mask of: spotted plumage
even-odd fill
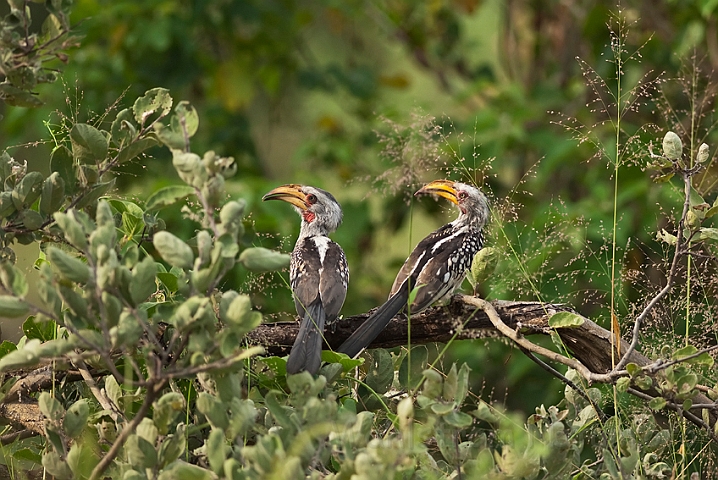
[[[392,318],[403,309],[413,313],[417,313],[450,293],[461,285],[475,255],[484,246],[483,228],[489,220],[489,208],[488,201],[482,192],[475,187],[461,183],[444,180],[438,180],[428,184],[418,191],[417,194],[436,194],[448,199],[457,205],[460,211],[458,218],[452,222],[443,226],[426,237],[416,246],[398,273],[393,285],[387,302],[381,306],[339,347],[338,351],[353,357],[357,355],[372,342],[387,325]],[[411,291],[416,288],[416,295],[410,305],[408,301]]]
[[[321,364],[321,354],[324,328],[336,319],[344,302],[348,285],[349,275],[345,254],[339,245],[327,237],[338,227],[342,219],[342,212],[339,204],[329,192],[313,187],[293,184],[276,188],[264,196],[263,200],[277,199],[285,201],[294,205],[302,219],[299,237],[291,254],[290,271],[290,282],[297,312],[301,318],[299,330],[287,361],[287,373],[291,374],[306,371],[316,375]]]

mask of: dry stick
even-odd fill
[[[41,435],[40,434],[31,430],[24,430],[16,432],[0,436],[0,445],[4,446],[14,442],[18,440],[29,438],[34,436]]]
[[[639,342],[640,327],[650,312],[658,303],[672,288],[675,281],[675,277],[678,264],[681,254],[681,245],[683,238],[683,230],[684,220],[690,207],[690,184],[691,176],[683,171],[684,187],[684,202],[682,215],[678,225],[674,255],[667,278],[666,284],[652,300],[648,304],[634,322],[633,334],[631,343],[614,370],[620,370],[624,368],[628,362],[629,357],[636,348]]]
[[[75,364],[83,379],[90,389],[91,392],[97,400],[104,410],[108,411],[113,421],[117,422],[120,416],[124,417],[114,403],[98,388],[97,384],[88,369],[85,363],[81,358],[73,362]]]
[[[110,448],[105,456],[101,458],[99,462],[91,473],[90,480],[98,480],[113,461],[126,441],[132,433],[134,433],[137,427],[146,416],[154,399],[164,386],[167,380],[163,379],[158,381],[155,385],[148,387],[146,396],[140,408],[130,423],[125,426]]]
[[[517,332],[506,325],[491,304],[485,300],[475,297],[462,295],[462,300],[466,303],[475,306],[484,311],[495,328],[526,350],[542,355],[552,360],[563,364],[578,371],[589,383],[595,382],[604,383],[612,383],[614,378],[619,375],[628,372],[612,372],[608,374],[598,374],[593,372],[580,362],[574,359],[569,358],[533,343],[521,336]]]

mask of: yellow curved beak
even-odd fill
[[[262,198],[263,201],[272,200],[279,200],[287,202],[303,210],[307,210],[306,195],[301,190],[302,186],[298,184],[287,184],[276,188],[265,194]]]
[[[454,182],[450,180],[443,180],[435,180],[425,185],[415,193],[415,195],[430,194],[435,194],[447,199],[458,206],[457,192],[454,187]]]

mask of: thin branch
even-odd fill
[[[648,315],[663,297],[668,294],[674,285],[678,264],[681,257],[680,249],[682,245],[684,220],[690,207],[690,200],[691,176],[687,173],[683,171],[684,187],[684,201],[682,214],[677,228],[676,243],[674,254],[670,269],[667,277],[666,284],[656,296],[654,296],[635,320],[633,330],[631,343],[619,362],[615,367],[615,370],[620,370],[624,368],[628,362],[631,354],[636,348],[639,342],[640,327]]]
[[[120,415],[123,419],[124,416],[116,405],[99,389],[95,380],[89,371],[83,359],[76,359],[74,362],[83,379],[90,389],[91,392],[97,400],[104,410],[108,411],[113,421],[117,422]]]
[[[133,434],[138,426],[147,414],[154,400],[165,384],[167,380],[163,380],[152,386],[149,387],[143,402],[132,421],[124,427],[106,454],[100,460],[91,473],[90,480],[98,480],[112,463],[131,434]]]

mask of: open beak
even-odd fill
[[[287,202],[297,207],[302,210],[307,210],[306,195],[301,190],[302,186],[297,184],[288,184],[276,188],[265,194],[262,198],[263,201],[272,200],[279,200]]]
[[[454,187],[454,182],[450,180],[436,180],[427,184],[417,191],[414,195],[431,194],[435,194],[447,199],[458,206],[457,192]]]

